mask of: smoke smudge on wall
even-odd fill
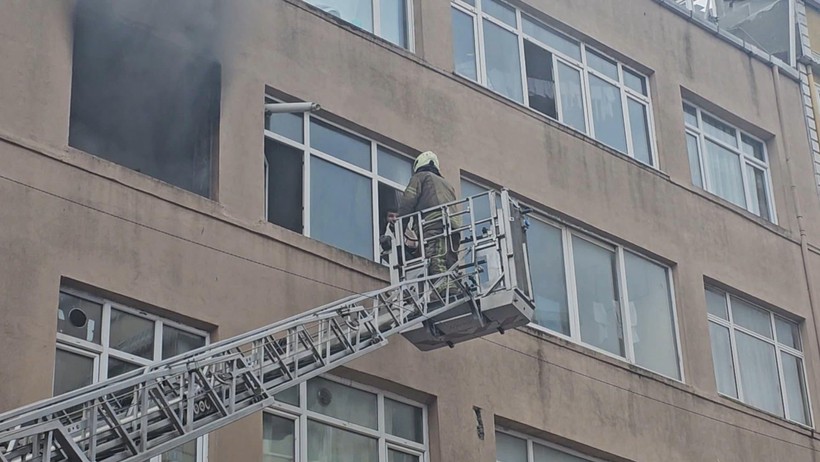
[[[221,86],[220,45],[224,24],[219,3],[215,0],[178,1],[148,0],[78,0],[75,13],[71,107],[69,145],[207,197],[213,196],[213,175],[217,149]]]

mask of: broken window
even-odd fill
[[[363,257],[372,258],[377,254],[378,237],[386,231],[388,213],[397,213],[399,198],[412,173],[412,160],[371,140],[343,129],[309,114],[267,114],[264,165],[265,170],[267,215],[268,221]]]
[[[129,2],[104,2],[96,0],[81,0],[77,6],[74,22],[73,62],[69,142],[71,146],[206,197],[211,197],[220,107],[221,71],[219,63],[202,48],[215,33],[212,27],[184,19],[191,42],[190,46],[161,38],[162,31],[152,31],[130,19]],[[168,23],[181,14],[169,3],[152,3],[155,14],[161,14]]]
[[[796,41],[794,33],[794,0],[675,0],[678,4],[692,11],[699,17],[719,24],[720,28],[734,35],[740,39],[776,57],[788,65],[795,65],[795,59]]]

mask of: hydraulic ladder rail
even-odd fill
[[[500,195],[502,207],[496,208],[496,191],[441,207],[447,237],[456,229],[462,232],[460,260],[448,272],[427,276],[425,257],[406,262],[398,260],[397,254],[404,251],[404,238],[395,239],[390,248],[391,285],[386,288],[352,296],[241,335],[221,341],[132,372],[0,415],[0,462],[47,461],[110,462],[147,460],[269,406],[278,392],[323,373],[386,345],[390,335],[423,330],[442,345],[462,341],[457,335],[449,339],[439,329],[447,321],[435,321],[457,307],[471,306],[474,324],[498,330],[524,324],[533,316],[528,274],[522,275],[520,262],[526,259],[522,233],[512,211],[517,207],[504,190]],[[490,270],[492,283],[478,283],[479,265],[471,264],[483,255],[497,259],[498,270]],[[490,319],[490,313],[502,299],[506,310],[512,302],[523,315],[504,321]],[[483,223],[480,234],[473,218],[475,202],[488,200],[493,213]],[[471,217],[467,225],[452,226],[450,218],[459,214]],[[441,295],[435,288],[446,286],[458,288]],[[414,265],[413,278],[402,269]],[[420,235],[421,246],[430,239]],[[463,339],[486,334],[484,330]],[[423,214],[419,214],[417,223],[423,223]]]

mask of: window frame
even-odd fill
[[[609,239],[604,238],[552,216],[535,206],[529,205],[534,211],[529,215],[530,219],[556,229],[561,233],[564,279],[569,319],[570,336],[530,321],[527,327],[552,335],[593,350],[604,355],[680,383],[685,383],[684,361],[681,340],[674,276],[672,267],[635,249],[628,248]],[[681,378],[672,377],[636,363],[632,329],[626,327],[632,325],[631,310],[623,308],[629,306],[628,289],[626,266],[626,252],[659,266],[665,270],[669,290],[670,308],[672,312],[674,343],[676,350],[676,366]],[[620,356],[604,349],[585,342],[581,338],[580,317],[572,240],[573,236],[614,253],[616,260],[616,277],[618,293],[619,313],[621,317],[621,331],[624,343],[624,356]],[[461,181],[486,190],[484,186],[472,180],[462,177]]]
[[[110,358],[130,363],[137,364],[141,367],[147,366],[162,360],[162,346],[163,326],[168,326],[185,332],[203,337],[206,345],[210,345],[210,333],[137,309],[122,304],[111,300],[69,287],[61,286],[59,292],[67,294],[77,298],[101,305],[100,345],[56,331],[56,349],[65,351],[93,359],[94,363],[92,385],[108,379],[108,363]],[[153,360],[147,359],[112,348],[109,343],[111,312],[112,308],[154,323]],[[197,449],[197,462],[208,462],[208,434],[196,439]],[[162,455],[150,459],[151,462],[162,462]]]
[[[723,319],[707,311],[707,321],[727,329],[729,334],[733,375],[738,396],[734,397],[723,393],[718,389],[719,395],[773,416],[807,428],[813,429],[815,420],[813,414],[810,389],[808,385],[808,372],[806,366],[805,352],[779,342],[775,320],[778,318],[797,327],[798,336],[801,348],[804,344],[803,337],[800,327],[802,323],[776,313],[772,310],[716,286],[706,284],[704,295],[708,291],[722,295],[726,304],[727,319]],[[738,331],[774,347],[780,393],[780,401],[783,407],[783,417],[774,413],[760,408],[744,400],[744,395],[736,337]],[[803,381],[802,385],[805,391],[806,399],[805,405],[808,423],[804,423],[791,419],[782,358],[783,352],[798,359],[801,363],[803,374]],[[766,312],[769,317],[772,334],[771,339],[739,324],[735,324],[732,306],[732,299],[737,299],[743,303]],[[710,337],[710,348],[712,341]]]
[[[499,433],[526,441],[527,445],[527,462],[534,462],[534,452],[533,445],[536,444],[550,448],[562,453],[591,462],[606,462],[605,460],[579,452],[579,451],[571,449],[543,439],[537,438],[521,432],[510,429],[502,425],[496,425],[495,431],[496,435]],[[497,460],[497,443],[496,445],[496,462]]]
[[[471,17],[473,22],[476,72],[477,78],[476,82],[494,93],[586,135],[614,150],[656,170],[660,170],[649,76],[629,66],[601,51],[552,27],[540,20],[503,0],[495,0],[515,10],[517,26],[513,27],[484,11],[481,6],[482,0],[475,0],[475,6],[470,5],[463,0],[451,0],[451,7]],[[484,49],[484,20],[489,22],[515,35],[518,43],[519,63],[523,96],[522,101],[518,101],[489,87],[486,65],[486,53]],[[592,113],[592,100],[590,86],[590,75],[597,77],[619,89],[623,121],[623,130],[626,141],[626,152],[597,139]],[[556,117],[554,118],[530,106],[524,51],[524,40],[530,42],[551,54],[555,92]],[[580,73],[581,93],[584,116],[585,130],[581,131],[565,122],[560,94],[560,77],[557,70],[560,63]],[[651,164],[647,164],[636,158],[628,107],[629,100],[641,105],[645,110],[648,135],[647,139]],[[580,51],[581,61],[569,56],[553,47],[526,33],[523,28],[523,21],[525,16],[540,26],[567,40],[577,43]],[[609,59],[617,66],[619,82],[589,66],[587,62],[588,51]],[[625,70],[641,77],[646,87],[646,95],[632,89],[625,83],[624,76]],[[458,75],[470,80],[474,79],[454,71]]]
[[[412,400],[394,393],[329,374],[325,374],[318,377],[337,384],[376,395],[377,403],[377,430],[332,417],[307,408],[307,380],[298,385],[299,406],[280,401],[276,401],[262,412],[291,420],[294,425],[294,462],[307,462],[308,441],[307,434],[307,424],[309,420],[328,426],[378,440],[379,462],[387,462],[388,450],[392,449],[419,457],[419,462],[430,462],[430,444],[427,405]],[[386,429],[385,416],[385,398],[422,409],[422,443],[409,440],[388,433]]]
[[[371,7],[373,30],[371,31],[356,25],[340,17],[325,11],[307,0],[301,0],[311,7],[340,20],[370,34],[371,34],[393,45],[415,54],[415,11],[414,2],[417,0],[406,0],[405,4],[405,8],[407,35],[406,39],[408,47],[404,47],[382,36],[381,25],[381,2],[384,0],[369,0],[371,3]]]
[[[382,183],[402,193],[407,185],[402,185],[378,173],[379,148],[381,147],[407,160],[412,169],[413,159],[401,151],[378,141],[374,139],[351,130],[339,124],[306,112],[301,114],[303,139],[302,143],[270,130],[265,126],[264,131],[264,137],[271,140],[302,152],[302,235],[312,239],[310,218],[311,204],[311,172],[310,159],[314,157],[351,172],[364,177],[370,182],[370,189],[373,236],[372,249],[373,257],[361,257],[373,261],[379,262],[380,247],[379,243],[380,227],[378,187]],[[370,159],[371,169],[367,170],[313,147],[310,142],[310,127],[312,118],[344,134],[364,140],[370,144]],[[269,162],[263,152],[264,198],[264,217],[268,221]],[[276,103],[281,102],[266,95],[265,103]]]
[[[702,186],[693,185],[721,199],[760,218],[777,225],[778,221],[771,170],[771,161],[766,141],[745,131],[697,105],[685,99],[682,103],[682,110],[684,114],[684,136],[689,135],[697,138],[698,159]],[[708,141],[739,156],[744,198],[746,206],[742,207],[716,193],[711,176],[708,172],[705,161],[710,155],[706,149],[706,141]],[[747,170],[749,166],[763,171],[765,176],[765,186],[770,218],[766,219],[762,216],[753,212],[750,208],[752,203],[753,193],[748,182],[750,177]],[[703,114],[726,125],[734,130],[737,147],[732,146],[719,139],[707,134],[704,128]],[[765,162],[745,152],[741,149],[743,136],[761,144]],[[696,111],[697,126],[693,126],[687,122],[685,108],[686,106]],[[692,172],[690,167],[690,182]],[[689,156],[688,147],[686,155]]]

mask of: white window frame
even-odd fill
[[[94,376],[91,383],[98,383],[107,379],[108,359],[112,358],[145,366],[162,360],[162,344],[163,326],[168,326],[189,333],[204,337],[206,346],[210,343],[210,336],[208,332],[204,331],[120,304],[107,299],[78,290],[66,287],[61,287],[60,292],[103,306],[100,327],[100,344],[57,332],[56,337],[56,348],[65,351],[94,359]],[[109,343],[111,312],[112,308],[150,321],[154,323],[154,340],[153,359],[147,359],[111,348]],[[197,445],[197,462],[208,462],[208,434],[196,439]],[[161,462],[161,455],[150,459],[151,462]]]
[[[685,382],[682,352],[673,273],[669,265],[649,257],[638,251],[592,234],[587,231],[572,226],[540,210],[536,207],[530,206],[533,210],[529,218],[561,231],[563,261],[570,328],[570,336],[532,322],[527,326],[575,343],[620,361],[625,361],[636,367],[681,383]],[[677,366],[680,378],[671,377],[638,364],[635,359],[632,328],[626,328],[631,325],[631,310],[626,308],[629,300],[625,257],[625,253],[630,253],[637,257],[653,263],[665,269],[669,290],[670,303],[672,311],[673,329],[677,359]],[[620,315],[625,355],[621,356],[587,343],[581,339],[580,324],[572,240],[573,236],[581,239],[615,253]],[[475,182],[462,177],[462,181],[483,189],[489,189]]]
[[[728,329],[729,333],[733,374],[737,391],[737,398],[718,392],[722,396],[733,400],[737,400],[748,406],[758,408],[746,402],[741,377],[739,360],[735,333],[739,331],[758,340],[762,341],[775,348],[776,361],[779,384],[781,394],[780,398],[784,411],[784,415],[779,417],[806,428],[813,428],[814,419],[808,382],[808,374],[804,352],[783,344],[778,341],[775,319],[779,318],[791,324],[801,324],[786,317],[778,315],[772,311],[727,291],[713,286],[707,285],[705,289],[717,294],[722,294],[725,298],[728,320],[707,312],[708,321]],[[803,379],[803,386],[805,390],[808,423],[791,420],[781,354],[786,353],[799,359],[802,363]],[[752,330],[735,323],[732,308],[732,299],[738,299],[744,303],[766,312],[769,316],[772,335],[771,339]],[[798,328],[798,337],[801,347],[805,344]],[[773,415],[777,415],[765,410],[760,411]]]
[[[302,213],[302,220],[303,234],[307,237],[311,237],[310,212],[311,168],[309,163],[312,156],[362,176],[366,177],[371,184],[371,193],[373,240],[373,261],[379,261],[380,250],[379,243],[379,221],[378,186],[380,182],[401,192],[407,187],[388,178],[378,174],[378,148],[382,147],[397,155],[405,157],[412,166],[413,159],[396,149],[373,139],[350,130],[338,124],[305,112],[302,116],[303,143],[301,143],[279,134],[265,128],[264,133],[265,137],[281,144],[300,150],[303,156],[302,161],[302,198],[303,202]],[[368,170],[350,163],[312,147],[310,143],[310,122],[312,118],[341,132],[364,140],[370,143],[370,157],[371,169]],[[268,180],[269,166],[267,158],[263,153],[264,190],[264,208],[265,220],[268,216]],[[266,103],[279,102],[266,96]]]
[[[405,12],[407,23],[407,46],[406,48],[383,37],[381,31],[381,0],[371,0],[371,5],[373,29],[372,31],[355,26],[388,42],[396,46],[409,51],[415,54],[415,37],[414,2],[417,0],[406,0],[405,8]],[[336,17],[336,16],[324,11],[319,7],[314,5],[309,0],[302,0],[313,8],[314,8]],[[352,24],[342,18],[337,18],[349,24]]]
[[[525,440],[527,445],[527,462],[535,462],[533,445],[536,444],[547,447],[566,454],[572,456],[586,460],[590,462],[607,462],[602,459],[590,456],[582,453],[548,441],[530,436],[524,433],[509,429],[503,426],[496,426],[496,434],[501,433],[519,439]]]
[[[561,32],[502,0],[496,0],[515,10],[516,18],[516,27],[512,27],[483,11],[481,7],[482,0],[475,0],[476,6],[472,6],[462,0],[451,0],[451,7],[470,16],[473,22],[475,51],[477,58],[476,66],[478,83],[505,98],[551,119],[552,117],[530,107],[527,82],[523,43],[525,39],[552,53],[552,65],[556,91],[555,97],[557,121],[576,131],[577,129],[566,124],[564,120],[559,89],[558,62],[580,72],[586,132],[581,132],[595,139],[595,129],[592,114],[592,101],[588,76],[593,75],[619,88],[624,122],[624,133],[627,145],[627,152],[622,152],[616,148],[611,148],[631,158],[635,158],[628,108],[629,100],[639,103],[645,108],[647,120],[648,139],[652,168],[660,169],[656,140],[649,77],[643,73],[627,66],[607,54]],[[523,101],[520,102],[489,88],[485,61],[483,19],[517,36]],[[523,15],[527,16],[544,28],[548,29],[557,35],[578,44],[581,51],[581,62],[523,32]],[[614,62],[618,68],[619,82],[587,66],[587,49]],[[624,82],[624,73],[625,69],[641,77],[646,85],[646,96],[630,88]]]
[[[696,137],[698,141],[697,146],[701,180],[703,184],[702,189],[737,207],[754,214],[750,209],[754,192],[750,189],[747,166],[751,166],[764,172],[767,202],[771,217],[768,221],[774,224],[778,224],[776,206],[773,195],[773,189],[770,166],[770,160],[766,142],[759,138],[743,130],[695,104],[684,99],[683,104],[695,110],[698,125],[694,126],[687,122],[684,111],[685,134]],[[742,207],[718,195],[715,191],[711,176],[708,172],[705,161],[710,155],[706,149],[707,140],[738,155],[741,163],[741,181],[743,186],[746,208]],[[704,114],[722,123],[735,130],[737,148],[705,133],[702,117]],[[761,144],[765,161],[758,159],[752,155],[745,153],[741,148],[743,135]],[[761,215],[755,215],[764,219]],[[689,155],[687,146],[687,156]]]
[[[307,455],[308,445],[307,436],[307,423],[309,419],[319,423],[372,438],[378,440],[379,462],[387,462],[387,453],[389,448],[417,456],[420,462],[430,462],[429,454],[428,410],[426,405],[383,390],[346,379],[331,375],[322,375],[321,378],[341,385],[373,394],[377,396],[378,422],[377,429],[372,429],[313,411],[307,409],[307,380],[297,385],[299,392],[299,407],[278,400],[268,408],[264,412],[294,421],[294,427],[295,462],[308,462]],[[386,433],[384,399],[386,398],[422,409],[423,433],[423,442],[419,443]]]

